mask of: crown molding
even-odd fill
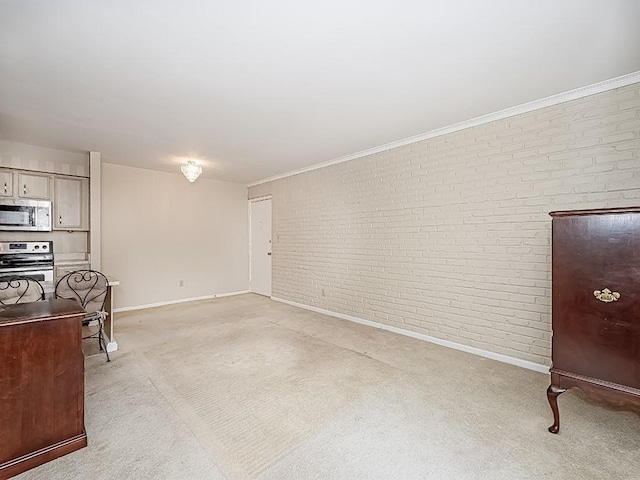
[[[544,98],[498,111],[427,132],[392,142],[344,156],[328,161],[269,177],[247,184],[250,187],[311,171],[345,162],[359,158],[415,143],[428,139],[447,134],[536,110],[589,96],[640,82],[640,71],[632,73]]]

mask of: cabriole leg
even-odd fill
[[[559,412],[557,402],[557,397],[566,391],[566,389],[560,387],[552,384],[547,388],[547,396],[549,404],[553,413],[554,419],[554,424],[548,428],[549,432],[556,434],[558,433],[560,424],[559,419]]]

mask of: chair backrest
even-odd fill
[[[20,303],[25,303],[39,301],[44,299],[44,290],[39,281],[28,277],[20,276],[14,276],[10,277],[4,277],[0,278],[0,305],[8,305]]]
[[[77,300],[87,313],[94,313],[103,310],[107,295],[108,281],[105,275],[100,272],[92,270],[79,270],[68,273],[60,278],[56,284],[55,291],[56,298],[60,298],[73,299]]]

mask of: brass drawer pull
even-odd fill
[[[620,293],[616,292],[612,292],[607,287],[601,291],[596,289],[593,293],[595,297],[599,300],[603,302],[608,303],[616,301],[621,297]]]

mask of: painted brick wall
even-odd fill
[[[512,117],[328,167],[250,187],[249,199],[271,193],[273,212],[273,296],[393,326],[541,364],[550,364],[550,211],[640,205],[640,84],[633,85]]]

